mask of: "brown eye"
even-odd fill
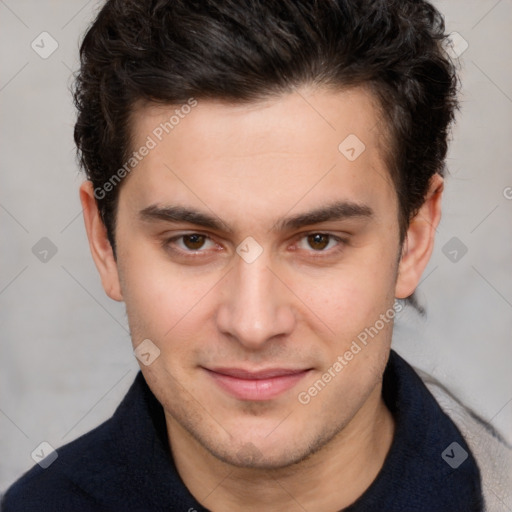
[[[184,246],[191,250],[197,250],[201,248],[204,244],[207,237],[205,235],[197,234],[192,234],[190,235],[183,235],[182,237]]]
[[[212,239],[208,235],[199,233],[189,233],[169,238],[163,241],[162,245],[165,251],[177,257],[189,257],[191,258],[206,257],[212,256],[212,250],[216,250],[216,245]]]
[[[316,233],[317,234],[308,235],[307,239],[310,247],[315,250],[321,250],[325,249],[328,245],[330,240],[330,236],[326,234]]]

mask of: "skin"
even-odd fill
[[[308,404],[299,403],[298,394],[313,385],[351,345],[358,335],[392,308],[395,298],[405,298],[414,291],[433,250],[434,234],[441,215],[442,177],[434,175],[423,206],[410,224],[404,246],[399,245],[398,202],[382,155],[382,125],[370,93],[362,88],[340,91],[304,88],[289,94],[251,104],[236,105],[202,100],[138,165],[121,185],[116,228],[117,260],[114,256],[96,206],[91,182],[83,183],[80,193],[91,251],[107,294],[114,300],[125,302],[134,347],[149,338],[161,353],[149,366],[140,365],[147,383],[164,408],[170,446],[181,478],[198,501],[213,511],[310,510],[330,512],[348,506],[367,489],[380,470],[392,441],[395,421],[381,398],[382,376],[390,350],[393,322],[388,323]],[[310,370],[290,389],[269,400],[243,400],[226,393],[207,370],[218,366],[250,369],[289,368]],[[278,220],[314,210],[340,200],[367,207],[372,213],[277,230]],[[142,210],[154,205],[187,207],[216,217],[221,229],[140,216]],[[177,106],[139,105],[132,118],[134,149],[142,145],[158,124],[170,118]],[[356,160],[350,162],[337,147],[350,134],[356,134],[367,148]],[[264,251],[249,264],[235,250],[250,235]],[[176,238],[199,233],[206,238]],[[314,232],[333,236],[309,238]]]

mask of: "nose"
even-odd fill
[[[236,340],[248,350],[258,350],[266,346],[267,342],[290,334],[294,329],[296,318],[292,302],[292,294],[274,271],[269,268],[269,262],[264,252],[254,262],[248,263],[238,256],[232,269],[223,281],[222,300],[217,313],[217,326],[222,333]]]

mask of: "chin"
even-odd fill
[[[203,439],[196,438],[214,457],[226,463],[239,468],[270,470],[291,467],[307,460],[324,447],[338,433],[339,429],[333,429],[327,432],[317,433],[315,437],[304,436],[308,429],[301,429],[297,432],[288,432],[270,439],[268,434],[257,439],[249,439],[241,433],[239,440],[226,443],[217,443],[209,438],[205,443]],[[313,435],[310,430],[309,435]]]
[[[280,469],[298,464],[312,455],[308,449],[299,452],[296,446],[290,447],[285,447],[281,446],[279,450],[268,450],[263,447],[261,449],[252,442],[242,443],[236,451],[229,450],[221,451],[218,446],[213,449],[209,446],[208,449],[216,458],[226,463],[239,468],[267,470]]]

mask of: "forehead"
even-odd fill
[[[350,131],[364,139],[371,146],[384,136],[385,123],[381,123],[380,104],[369,88],[360,86],[346,89],[329,89],[322,87],[303,87],[288,93],[266,97],[256,101],[235,103],[216,99],[189,99],[180,104],[170,105],[139,101],[134,106],[130,120],[132,140],[137,146],[147,135],[151,135],[161,143],[162,138],[177,140],[181,135],[189,140],[189,145],[195,142],[212,143],[218,148],[222,138],[231,132],[239,137],[246,133],[253,138],[254,145],[258,145],[263,138],[268,150],[290,149],[292,142],[286,136],[293,135],[298,147],[303,147],[303,142],[317,143],[321,136],[325,145],[330,144],[336,148],[343,131]],[[280,128],[287,129],[283,134],[275,131]],[[233,153],[237,147],[230,147]],[[240,128],[244,128],[244,132],[240,134]]]
[[[356,88],[343,91],[302,89],[288,94],[251,103],[237,104],[207,100],[195,100],[179,105],[138,104],[131,119],[133,151],[145,146],[152,146],[128,178],[130,202],[142,207],[158,203],[194,204],[204,209],[206,203],[215,209],[228,209],[233,216],[249,211],[263,215],[268,212],[344,199],[359,202],[378,202],[382,208],[393,208],[394,190],[383,157],[383,135],[378,111],[373,97],[366,89]]]

